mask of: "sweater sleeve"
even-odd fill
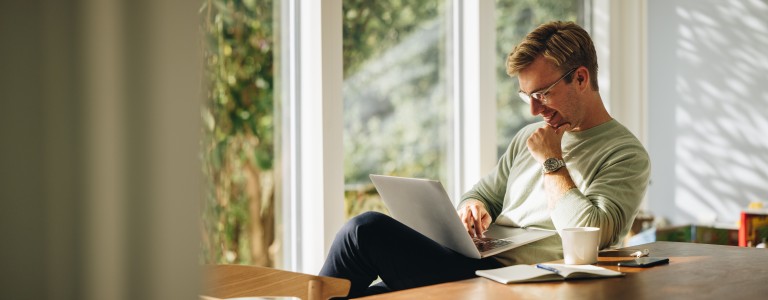
[[[613,151],[598,169],[593,180],[584,191],[574,188],[566,192],[551,212],[551,219],[557,230],[569,227],[601,227],[601,249],[618,243],[627,232],[638,210],[646,189],[650,173],[650,161],[644,149],[640,145],[621,146]]]
[[[468,191],[462,195],[459,208],[463,202],[469,199],[475,199],[481,201],[491,215],[494,222],[501,212],[503,207],[506,192],[508,183],[510,170],[517,154],[521,149],[521,140],[523,149],[527,152],[527,147],[525,147],[525,141],[529,135],[524,132],[530,131],[525,128],[517,133],[510,143],[505,152],[500,158],[494,169],[487,175],[478,182]]]
[[[486,176],[473,186],[474,187],[462,195],[459,205],[460,208],[464,201],[471,199],[476,199],[483,203],[491,216],[494,222],[499,215],[503,206],[504,195],[506,188],[504,183],[506,182],[508,173],[503,171],[498,164],[495,170]]]

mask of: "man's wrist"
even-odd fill
[[[548,173],[544,173],[544,176],[550,178],[550,180],[554,180],[557,184],[559,190],[566,191],[573,188],[577,188],[577,187],[570,176],[567,166],[564,166],[556,171]]]
[[[564,177],[568,176],[570,179],[570,174],[567,168],[567,166],[564,166],[555,171],[549,172],[543,172],[543,175],[547,175],[553,177]]]
[[[473,202],[479,203],[483,208],[485,208],[485,204],[484,202],[474,198],[468,198],[461,201],[458,206],[458,209],[460,209]]]

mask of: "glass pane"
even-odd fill
[[[507,56],[526,34],[541,24],[551,21],[559,20],[576,22],[583,26],[586,19],[584,15],[585,0],[496,0],[496,14],[497,56],[501,62],[497,68],[497,127],[498,131],[497,142],[497,155],[503,154],[512,138],[521,128],[528,124],[541,120],[541,117],[531,116],[529,106],[518,98],[517,94],[519,87],[517,79],[508,77],[505,66]]]
[[[372,173],[379,174],[437,179],[445,182],[447,171],[449,105],[446,81],[448,68],[446,1],[387,1],[343,0],[344,113],[345,201],[348,218],[370,210],[386,212],[368,176]]]
[[[281,235],[276,229],[277,207],[276,190],[273,168],[275,155],[274,60],[276,19],[273,15],[273,0],[202,0],[201,19],[205,72],[204,83],[208,88],[207,96],[201,112],[204,126],[201,144],[201,156],[206,183],[206,195],[202,209],[202,245],[201,262],[206,263],[228,263],[280,267],[281,259],[277,250],[282,243]]]

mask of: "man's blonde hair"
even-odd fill
[[[598,68],[596,52],[592,41],[588,33],[580,26],[572,22],[555,21],[541,25],[527,35],[521,43],[508,55],[506,67],[509,75],[514,76],[527,67],[538,57],[542,55],[553,63],[563,72],[582,66],[588,69],[590,76],[590,83],[593,90],[598,91],[597,74]],[[572,82],[573,74],[565,78],[566,82]]]

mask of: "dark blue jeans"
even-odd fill
[[[348,297],[352,298],[365,296],[391,290],[399,290],[474,277],[475,270],[503,267],[494,258],[476,259],[468,258],[435,242],[392,218],[381,213],[367,212],[352,219],[342,228],[336,236],[320,275],[348,279],[352,282]],[[383,283],[368,287],[378,277],[382,278]]]

